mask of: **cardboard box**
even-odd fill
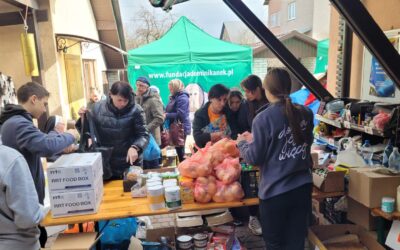
[[[160,237],[163,236],[168,238],[174,242],[175,242],[175,228],[173,227],[166,227],[168,228],[150,229],[146,229],[146,241],[153,242],[160,242]]]
[[[96,189],[67,191],[56,191],[50,192],[50,199],[52,218],[71,216],[81,214],[92,214],[97,212],[103,197],[103,185],[98,184]]]
[[[103,173],[101,153],[76,153],[70,154],[63,155],[47,169],[47,175],[49,187],[49,190],[52,191],[70,189],[81,190],[93,188],[95,184],[97,179],[102,178]]]
[[[344,191],[344,179],[345,173],[343,172],[342,172],[331,171],[327,172],[326,176],[322,176],[313,172],[313,182],[314,184],[320,191],[325,192],[340,192]]]
[[[50,249],[53,250],[89,250],[93,249],[92,247],[94,246],[97,240],[96,237],[97,233],[80,233],[78,234],[60,234],[57,238],[53,244]]]
[[[314,249],[327,250],[327,249],[323,242],[329,239],[340,236],[348,234],[355,234],[359,237],[361,244],[365,246],[367,249],[380,250],[386,249],[382,246],[373,238],[370,235],[366,230],[361,227],[357,225],[337,224],[336,225],[318,226],[313,226],[309,228],[308,233],[308,238],[310,242],[310,249]]]
[[[347,219],[352,222],[363,227],[365,229],[369,231],[377,229],[376,228],[376,226],[374,218],[371,214],[371,212],[369,208],[358,202],[349,197],[348,196],[347,202],[348,200],[348,204]]]
[[[397,188],[400,184],[400,176],[385,175],[383,174],[377,173],[370,168],[351,168],[349,174],[349,191],[348,196],[364,205],[369,208],[375,208],[381,206],[381,201],[383,197],[391,197],[396,198],[397,194]]]
[[[312,152],[311,155],[313,163],[313,168],[318,168],[319,166],[319,154],[314,152]]]

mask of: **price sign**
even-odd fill
[[[372,127],[366,126],[364,128],[364,132],[369,134],[373,135],[373,131]]]

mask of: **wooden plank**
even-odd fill
[[[372,215],[375,216],[383,217],[384,219],[392,221],[393,220],[399,220],[400,218],[400,212],[396,211],[392,213],[387,213],[382,211],[381,208],[373,208],[372,211]]]
[[[319,189],[314,186],[313,189],[312,198],[315,199],[323,199],[332,197],[336,197],[345,195],[345,192],[323,192],[319,190]]]
[[[39,9],[39,5],[37,0],[3,0],[3,1],[8,3],[19,8],[25,8],[27,5],[30,8],[35,9]]]
[[[217,203],[213,202],[205,204],[194,203],[192,204],[184,204],[182,209],[172,211],[172,212],[165,209],[154,211],[150,210],[149,204],[147,198],[132,198],[130,192],[124,193],[122,190],[122,181],[113,181],[105,183],[104,188],[103,200],[100,206],[98,213],[94,214],[57,218],[51,218],[50,212],[40,224],[44,226],[49,226],[69,224],[82,223],[90,221],[95,221],[131,217],[166,214],[171,213],[197,211],[224,208],[238,207],[255,205],[259,204],[258,198],[245,199],[241,201],[237,202]]]

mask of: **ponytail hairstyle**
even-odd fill
[[[288,121],[294,141],[298,145],[302,145],[305,141],[304,135],[301,128],[300,124],[303,116],[304,110],[300,108],[300,106],[293,104],[290,97],[291,85],[291,79],[289,73],[285,69],[281,68],[272,68],[268,73],[265,78],[263,83],[263,87],[268,90],[270,94],[280,99],[280,100],[284,105],[284,111]]]

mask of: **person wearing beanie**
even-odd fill
[[[150,133],[151,133],[158,145],[161,145],[161,136],[160,127],[164,121],[164,114],[163,105],[160,98],[159,94],[155,92],[150,90],[150,83],[146,77],[138,77],[136,83],[137,94],[135,98],[137,104],[143,107],[146,119],[146,127]],[[143,166],[145,169],[152,168],[158,168],[159,163],[159,159],[151,159],[153,160],[144,159]]]
[[[148,87],[150,86],[150,82],[149,82],[148,78],[144,77],[145,76],[141,76],[137,78],[136,83],[139,82],[143,84],[148,85]]]

